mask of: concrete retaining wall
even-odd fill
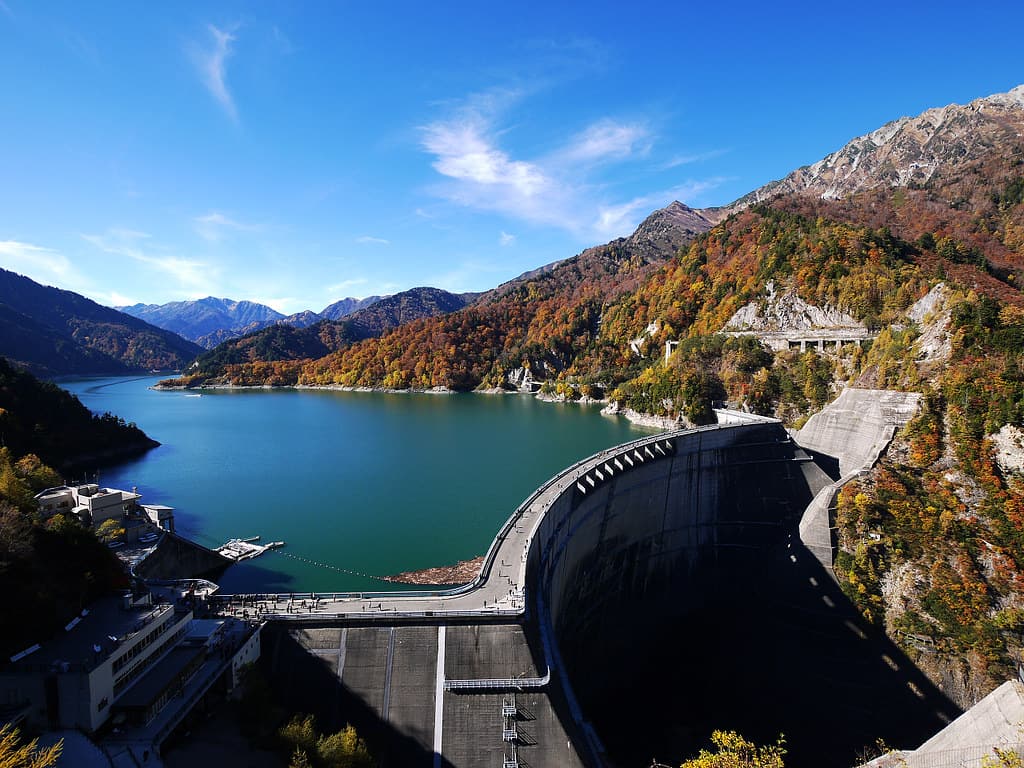
[[[144,579],[173,579],[194,578],[219,573],[233,562],[218,553],[169,532],[165,532],[155,549],[135,567],[135,574]]]

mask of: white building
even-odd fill
[[[108,519],[120,517],[138,512],[138,500],[142,497],[138,493],[109,488],[103,488],[94,483],[74,486],[61,486],[44,490],[35,496],[40,512],[47,516],[59,513],[71,513],[89,525],[95,526]]]
[[[258,659],[260,652],[259,625],[231,619],[195,620],[192,606],[202,598],[194,580],[137,594],[105,598],[95,603],[48,641],[13,656],[0,672],[0,704],[9,711],[19,710],[18,719],[36,730],[76,729],[92,735],[111,721],[118,726],[113,739],[130,738],[132,745],[157,752],[163,741],[213,686],[229,691],[237,684],[241,667]],[[217,586],[203,581],[214,591]]]

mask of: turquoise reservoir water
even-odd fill
[[[388,585],[359,574],[378,576],[454,562],[484,554],[499,526],[538,485],[578,459],[642,434],[622,418],[601,417],[597,407],[546,403],[519,396],[397,394],[290,390],[228,390],[197,393],[151,391],[158,377],[75,380],[61,383],[94,412],[109,411],[137,424],[162,445],[137,460],[100,471],[100,484],[129,489],[136,485],[145,502],[174,506],[178,532],[213,547],[231,538],[260,535],[263,541],[285,540],[288,547],[231,567],[220,580],[224,591],[318,591],[388,589]]]

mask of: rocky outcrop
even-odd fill
[[[658,333],[660,329],[660,325],[656,320],[648,325],[642,334],[636,338],[629,341],[629,347],[631,352],[636,356],[643,356],[647,344],[651,337]]]
[[[514,369],[508,373],[506,378],[508,383],[519,391],[528,392],[534,392],[540,385],[534,379],[530,368],[523,366]]]
[[[908,318],[919,326],[921,334],[915,341],[919,362],[928,362],[948,360],[952,350],[949,329],[952,314],[946,305],[952,293],[944,283],[939,283],[907,311]]]
[[[612,416],[622,416],[632,423],[642,427],[668,431],[684,428],[691,428],[695,426],[681,415],[677,417],[659,416],[640,412],[620,406],[618,402],[612,402],[601,410],[601,415]]]
[[[995,451],[995,459],[1001,470],[1005,473],[1011,473],[1024,474],[1024,429],[1008,424],[1002,427],[997,433],[990,435]]]
[[[799,297],[793,288],[777,294],[773,280],[766,284],[767,296],[763,302],[752,302],[739,309],[725,325],[722,331],[731,332],[745,331],[764,332],[800,332],[816,330],[858,330],[866,332],[866,327],[850,315],[835,308],[814,306]]]

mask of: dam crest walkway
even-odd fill
[[[542,485],[521,504],[500,529],[485,556],[480,574],[473,582],[453,589],[349,592],[264,593],[220,595],[211,599],[211,608],[238,616],[299,624],[334,620],[374,622],[404,620],[517,620],[525,614],[527,605],[527,565],[532,544],[539,526],[555,501],[570,490],[584,495],[620,474],[650,462],[674,455],[676,438],[697,433],[739,429],[776,420],[753,417],[692,429],[674,430],[644,437],[595,454],[570,466]]]

